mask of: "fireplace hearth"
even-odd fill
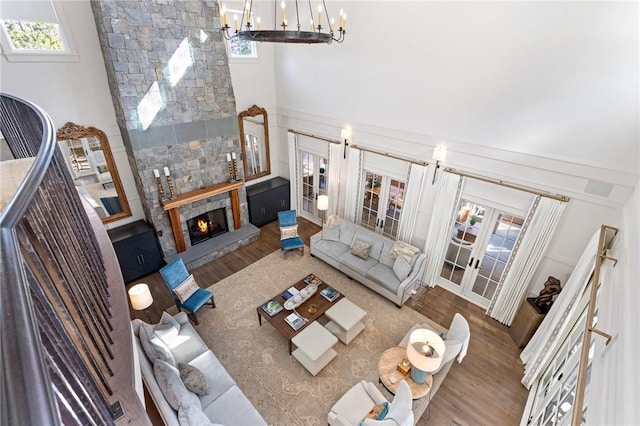
[[[228,232],[228,227],[226,213],[226,209],[223,207],[199,215],[191,219],[187,220],[187,227],[191,243],[191,246],[201,243],[224,233]]]

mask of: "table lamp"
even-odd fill
[[[424,383],[427,379],[429,373],[438,369],[441,364],[445,350],[445,345],[443,339],[436,333],[430,330],[424,329],[417,329],[411,333],[407,347],[407,357],[412,364],[411,373],[411,378],[417,383]]]
[[[148,284],[144,283],[140,283],[133,286],[128,290],[128,294],[130,299],[132,308],[137,311],[141,311],[143,310],[146,312],[149,319],[149,323],[151,323],[151,317],[147,309],[153,302],[153,298],[149,288]]]
[[[327,195],[319,195],[317,201],[317,208],[318,210],[323,212],[323,219],[322,221],[324,225],[326,211],[328,208],[329,199]]]

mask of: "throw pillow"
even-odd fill
[[[142,323],[140,327],[138,335],[139,335],[140,342],[147,357],[155,364],[157,360],[163,361],[175,367],[175,360],[169,348],[163,340],[156,334],[154,329],[148,324]]]
[[[325,240],[340,242],[340,227],[338,226],[333,226],[325,225],[323,226],[322,235],[322,239]]]
[[[368,260],[369,252],[371,247],[371,243],[362,240],[358,238],[355,238],[352,244],[351,249],[351,254],[352,254],[361,258],[364,260]]]
[[[212,423],[202,410],[201,406],[192,405],[180,402],[178,413],[178,421],[180,425],[197,426],[223,426],[218,424]]]
[[[199,287],[192,274],[180,284],[173,290],[176,295],[181,303],[185,303],[199,288]]]
[[[180,331],[181,327],[181,325],[172,315],[165,311],[163,311],[159,324],[165,324],[173,326],[178,332]]]
[[[298,235],[298,225],[291,225],[293,226],[281,227],[280,228],[281,236],[281,240],[297,237]]]
[[[365,421],[368,419],[379,420],[383,420],[387,414],[388,410],[389,403],[385,401],[375,405],[360,423],[360,426],[363,426]]]
[[[390,255],[394,260],[399,255],[403,256],[408,263],[409,263],[414,255],[420,251],[418,248],[411,245],[407,243],[400,241],[396,241],[391,250]]]
[[[177,368],[161,360],[157,360],[154,364],[154,374],[157,383],[165,398],[171,407],[177,411],[179,408],[180,403],[190,405],[201,406],[200,401],[195,394],[187,389],[181,379]]]
[[[409,263],[405,259],[403,256],[398,256],[395,261],[393,265],[393,271],[399,280],[403,281],[408,277],[411,271],[411,267]]]
[[[209,384],[206,377],[202,371],[192,365],[180,363],[177,365],[179,371],[180,377],[187,389],[201,396],[204,395],[208,395],[210,391]]]

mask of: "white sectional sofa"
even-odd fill
[[[159,346],[160,353],[153,362],[149,357],[141,341],[142,335],[141,327],[146,327],[142,321],[134,319],[132,323],[136,346],[139,354],[141,374],[149,392],[165,424],[169,426],[182,426],[194,424],[237,425],[267,425],[265,421],[239,388],[220,362],[189,322],[187,315],[182,312],[173,317],[165,312],[159,325],[155,326],[155,345]],[[209,387],[209,393],[199,396],[185,388],[178,374],[177,382],[167,384],[167,378],[154,375],[162,365],[165,371],[171,370],[164,361],[165,357],[173,358],[175,364],[188,364],[203,372]],[[175,396],[166,397],[167,387],[174,389],[178,386],[182,388]],[[176,408],[168,401],[173,399],[173,404]],[[165,353],[168,347],[170,354]],[[163,352],[162,345],[166,345]],[[158,342],[159,337],[163,342]]]
[[[420,285],[425,267],[425,254],[418,251],[407,260],[406,256],[392,256],[392,248],[396,245],[395,241],[345,220],[341,218],[332,217],[329,225],[325,225],[322,231],[312,236],[310,242],[310,255],[315,256],[393,302],[400,308],[411,295],[412,291]],[[366,259],[353,254],[357,240],[371,244]]]

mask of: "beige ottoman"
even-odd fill
[[[337,343],[337,338],[318,323],[314,321],[298,334],[292,338],[292,342],[297,348],[292,354],[313,376],[317,375],[338,353],[331,348]]]
[[[365,327],[361,320],[366,316],[366,312],[346,298],[343,298],[324,313],[330,320],[325,327],[342,341],[347,346],[359,333],[363,331]]]

